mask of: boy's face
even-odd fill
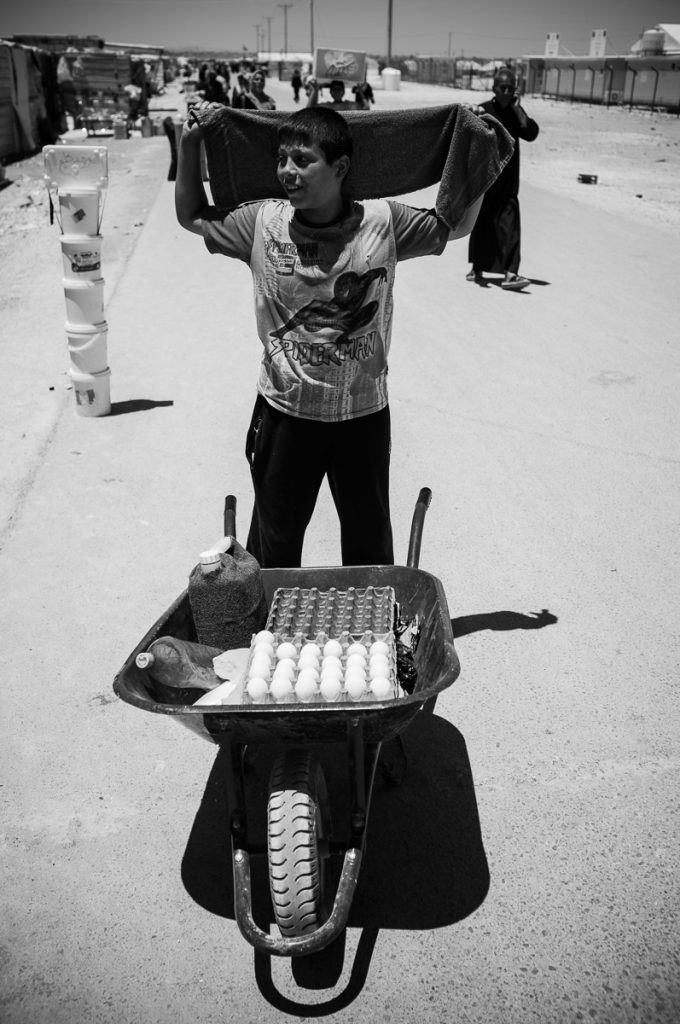
[[[295,210],[301,212],[307,221],[320,224],[328,223],[340,214],[342,207],[342,182],[349,168],[349,157],[342,156],[332,164],[328,162],[322,150],[314,143],[303,144],[298,142],[279,146],[277,176]]]

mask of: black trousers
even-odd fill
[[[391,433],[389,409],[348,421],[328,423],[291,417],[272,407],[258,395],[246,441],[246,453],[250,466],[255,498],[247,548],[263,568],[300,566],[305,532],[311,518],[322,482],[326,475],[340,521],[342,565],[393,564],[394,558],[389,502],[389,472]]]

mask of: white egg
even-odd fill
[[[274,672],[274,676],[277,677],[284,676],[284,677],[292,680],[296,674],[296,665],[293,659],[283,659],[277,663]]]
[[[371,664],[369,670],[370,679],[381,678],[385,678],[389,679],[391,675],[391,669],[388,663],[380,661]]]
[[[326,677],[322,679],[320,686],[320,691],[323,697],[326,701],[333,702],[339,700],[342,689],[342,684],[340,679],[330,677]]]
[[[271,684],[270,691],[273,698],[278,701],[282,700],[290,696],[293,692],[293,686],[291,681],[286,675],[281,675],[274,678]]]
[[[289,641],[284,641],[277,647],[276,652],[277,659],[281,660],[290,658],[293,659],[297,659],[297,650],[294,644]]]
[[[321,655],[321,649],[318,644],[312,642],[308,642],[302,646],[300,654],[305,656],[314,654],[318,659]]]
[[[353,667],[365,668],[366,664],[366,657],[358,653],[353,654],[349,655],[346,661],[346,669],[349,669]]]
[[[330,661],[324,664],[321,669],[321,679],[335,678],[341,680],[343,677],[343,671],[342,666],[339,661]]]
[[[302,680],[304,681],[309,680],[316,685],[319,680],[319,674],[318,670],[312,667],[305,667],[298,672],[298,681]]]
[[[366,690],[365,679],[357,675],[353,675],[345,680],[345,685],[347,692],[351,699],[356,701],[361,699],[364,695]]]
[[[335,656],[339,658],[342,656],[343,650],[341,643],[335,639],[330,639],[324,644],[323,652],[325,656]]]
[[[342,662],[340,657],[336,655],[331,654],[323,657],[322,663],[322,668],[328,665],[336,665],[341,666]]]
[[[259,677],[269,680],[271,671],[269,661],[266,659],[255,657],[250,666],[248,672],[248,678],[254,678]]]
[[[319,655],[318,655],[312,651],[306,653],[303,649],[298,660],[298,668],[302,669],[306,667],[318,668],[319,662]]]
[[[374,667],[379,666],[384,666],[389,670],[390,666],[390,662],[386,655],[382,654],[375,654],[371,656],[369,662],[369,667],[372,671]]]
[[[377,677],[372,680],[370,687],[371,691],[375,698],[381,700],[393,695],[392,685],[389,679],[385,677]]]
[[[273,643],[274,639],[274,634],[267,630],[262,630],[256,634],[254,640],[255,644],[262,642]]]
[[[259,655],[260,654],[269,659],[273,658],[274,652],[274,648],[273,644],[267,641],[258,641],[254,647],[254,656]]]
[[[389,655],[390,651],[388,644],[385,641],[378,640],[371,644],[370,651],[371,655],[378,654],[383,654],[387,656]]]
[[[316,682],[310,679],[302,679],[298,678],[295,685],[295,693],[299,700],[303,702],[309,702],[318,691]]]
[[[249,680],[246,688],[248,694],[253,701],[258,703],[266,700],[268,689],[268,684],[266,680],[260,677],[254,677]]]
[[[347,655],[350,656],[356,654],[366,657],[367,653],[367,647],[362,643],[358,642],[354,642],[348,647],[347,651]]]

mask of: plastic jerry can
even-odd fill
[[[212,548],[202,553],[189,578],[188,595],[199,642],[226,650],[249,647],[252,635],[264,627],[267,617],[267,605],[260,566],[254,557],[239,544],[234,537],[225,537]]]

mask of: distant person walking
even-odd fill
[[[299,68],[295,68],[291,77],[291,84],[294,95],[294,101],[296,104],[299,102],[300,92],[303,83]]]
[[[467,275],[467,281],[481,281],[484,272],[504,274],[501,288],[508,290],[522,290],[531,283],[528,279],[519,275],[521,231],[518,194],[520,179],[520,156],[519,139],[532,143],[540,132],[536,122],[528,116],[520,104],[515,74],[510,68],[502,68],[496,73],[493,86],[494,98],[481,105],[480,112],[490,113],[502,124],[513,138],[515,147],[513,155],[501,174],[484,196],[480,213],[470,236],[468,257],[473,266]]]
[[[229,98],[222,85],[215,70],[209,69],[206,73],[203,81],[198,91],[200,96],[208,102],[228,106],[229,104]]]

